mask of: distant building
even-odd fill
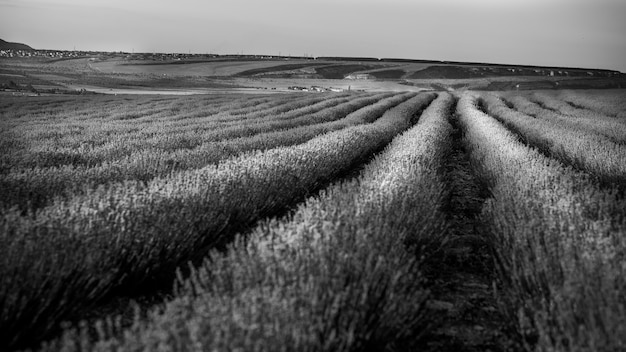
[[[289,90],[304,91],[308,91],[308,88],[299,86],[289,86],[288,88]]]
[[[374,77],[372,75],[365,73],[359,73],[355,74],[351,74],[344,77],[344,79],[361,80],[373,79],[372,78]]]

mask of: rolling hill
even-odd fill
[[[19,43],[8,42],[1,39],[0,40],[0,50],[5,50],[9,49],[18,50],[34,50],[33,48],[25,44]]]

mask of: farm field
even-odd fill
[[[228,56],[170,54],[73,53],[77,56],[58,58],[49,58],[45,56],[0,58],[0,93],[35,95],[92,93],[105,94],[154,94],[171,95],[287,92],[294,86],[308,89],[314,87],[330,90],[399,91],[413,91],[486,90],[493,91],[508,90],[621,88],[626,86],[624,75],[616,71],[592,69],[543,67],[378,58],[340,58],[326,57],[312,58],[300,57]]]
[[[317,93],[292,92],[185,95],[103,95],[1,96],[0,111],[0,350],[67,351],[202,351],[211,350],[300,351],[415,350],[438,351],[620,351],[626,347],[626,90],[425,91],[372,89]],[[243,65],[235,74],[268,74],[268,65]],[[293,62],[277,70],[304,70],[304,62]],[[363,66],[363,71],[382,72],[393,68]]]

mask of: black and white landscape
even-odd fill
[[[306,4],[292,0],[246,1],[154,1],[0,0],[0,277],[0,351],[622,351],[626,345],[626,103],[624,4],[618,1],[380,1],[326,0]]]

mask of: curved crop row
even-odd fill
[[[506,98],[521,112],[544,119],[549,120],[567,127],[578,130],[582,132],[599,134],[607,137],[612,141],[617,143],[626,144],[626,119],[623,122],[618,119],[604,117],[593,114],[586,113],[580,109],[574,109],[569,105],[548,96],[537,94],[533,94],[530,100],[519,95]]]
[[[425,110],[417,125],[394,139],[387,148],[368,165],[357,179],[334,186],[299,207],[291,217],[262,224],[244,241],[238,241],[224,254],[215,253],[191,278],[181,282],[176,296],[161,309],[149,313],[146,321],[138,317],[130,329],[102,334],[99,341],[92,342],[70,330],[63,338],[49,345],[47,349],[72,351],[79,345],[92,351],[177,348],[181,349],[230,350],[349,351],[367,349],[385,350],[395,347],[407,348],[421,339],[432,327],[432,317],[426,314],[425,305],[428,295],[420,269],[420,257],[429,254],[423,244],[440,244],[445,234],[445,216],[439,211],[445,195],[445,187],[440,170],[451,143],[452,129],[445,118],[454,98],[445,92]]]
[[[626,145],[617,144],[601,136],[584,130],[570,128],[558,122],[540,118],[536,118],[511,109],[501,100],[497,97],[486,93],[483,98],[486,104],[487,111],[508,126],[516,131],[530,144],[569,164],[581,169],[606,181],[624,182],[626,178]],[[515,104],[519,105],[518,100],[512,100]]]
[[[18,167],[27,168],[41,166],[56,166],[68,163],[94,164],[115,156],[125,155],[148,140],[155,133],[163,132],[165,127],[172,129],[175,124],[187,125],[187,130],[195,123],[207,124],[211,119],[206,117],[208,107],[214,100],[197,98],[196,101],[163,101],[158,100],[149,106],[142,105],[141,101],[131,104],[123,100],[90,100],[84,103],[92,102],[84,111],[76,111],[76,108],[63,105],[66,111],[46,112],[45,106],[38,109],[45,114],[26,114],[19,117],[2,119],[0,134],[0,173]],[[132,115],[138,117],[130,120],[118,117]],[[220,104],[221,110],[227,109],[227,103]],[[8,112],[22,109],[21,105]],[[155,130],[151,130],[152,126],[160,126]],[[32,106],[38,106],[39,102]]]
[[[626,310],[626,271],[622,257],[625,250],[626,212],[623,200],[611,190],[602,190],[585,175],[561,164],[524,145],[500,123],[477,109],[477,96],[464,95],[460,100],[457,111],[465,134],[465,143],[469,146],[471,159],[490,188],[492,195],[483,208],[481,217],[492,242],[500,273],[502,310],[507,315],[520,337],[520,342],[530,351],[617,351],[626,344],[626,322],[623,317]]]
[[[258,109],[266,109],[277,104],[288,104],[290,100],[286,97],[270,97],[266,95],[261,96],[245,97],[235,95],[231,97],[225,97],[222,99],[208,99],[203,96],[188,98],[185,100],[177,100],[170,105],[171,113],[169,116],[160,116],[155,118],[139,119],[140,122],[159,122],[175,124],[182,120],[198,119],[204,121],[212,121],[219,122],[220,117],[227,116],[231,112],[244,110],[255,111]]]
[[[229,109],[220,111],[210,118],[211,123],[222,125],[231,124],[238,121],[243,122],[253,121],[259,119],[272,115],[279,115],[310,106],[328,100],[340,100],[350,98],[351,94],[345,93],[340,94],[326,95],[295,95],[291,94],[277,95],[273,95],[264,102],[260,104],[251,105],[247,107],[239,109]]]
[[[14,131],[15,135],[26,137],[29,143],[22,153],[11,154],[3,164],[11,168],[52,167],[66,165],[85,166],[89,167],[153,149],[157,151],[172,151],[178,149],[192,149],[203,144],[231,138],[245,137],[260,133],[335,120],[349,113],[389,95],[389,92],[375,95],[357,96],[352,99],[345,99],[341,104],[310,114],[300,111],[296,118],[277,121],[269,121],[258,124],[242,124],[221,129],[210,123],[211,117],[188,118],[171,122],[158,122],[150,120],[132,123],[125,121],[112,121],[104,120],[89,122],[63,121],[55,123],[37,124],[31,128],[31,123],[23,123]],[[183,130],[174,133],[178,127]]]
[[[122,108],[128,101],[124,98],[112,96],[78,96],[70,98],[56,97],[32,97],[31,101],[34,104],[24,104],[19,100],[15,100],[15,104],[2,105],[3,116],[9,119],[34,118],[47,118],[57,115],[67,115],[71,117],[80,117],[94,114],[94,107],[108,106],[110,108]],[[144,105],[145,101],[149,101],[151,106],[158,104],[158,105],[169,104],[177,98],[168,97],[164,100],[151,98],[137,97],[134,101],[139,105]],[[2,101],[11,102],[10,98]],[[69,109],[70,105],[73,108]]]
[[[622,88],[617,90],[601,90],[597,91],[591,90],[570,90],[558,91],[557,96],[573,106],[596,111],[605,115],[618,118],[622,120],[626,118],[626,97]]]
[[[304,96],[292,96],[288,94],[285,94],[277,96],[266,97],[262,101],[256,102],[250,100],[246,103],[241,105],[234,109],[228,109],[228,115],[238,115],[238,116],[254,114],[258,112],[263,111],[275,109],[282,109],[286,105],[292,104],[295,101],[300,101],[306,99],[310,97]]]
[[[185,109],[186,113],[159,120],[165,125],[169,126],[180,125],[184,126],[191,123],[197,123],[198,127],[207,129],[222,126],[231,125],[237,123],[247,123],[256,122],[267,116],[274,115],[290,114],[298,115],[298,111],[310,112],[313,106],[318,106],[318,103],[329,101],[343,102],[355,97],[355,94],[344,93],[343,94],[323,95],[303,95],[301,96],[289,94],[281,95],[273,95],[262,100],[257,104],[253,104],[255,99],[250,99],[249,106],[247,103],[244,108],[232,107],[225,102],[223,106],[218,105],[211,109],[192,107]],[[357,96],[374,95],[372,94],[356,94]]]
[[[42,336],[64,319],[74,316],[109,295],[124,292],[131,292],[161,278],[168,279],[175,268],[193,258],[205,255],[207,250],[216,244],[227,240],[234,231],[286,206],[327,180],[331,179],[386,144],[397,134],[407,128],[414,114],[422,108],[423,98],[419,95],[391,109],[373,123],[351,127],[323,135],[301,145],[251,153],[197,170],[183,172],[170,177],[156,179],[145,184],[130,182],[92,191],[88,194],[49,206],[31,214],[21,215],[14,211],[3,212],[0,226],[0,345],[9,346]]]
[[[165,131],[169,134],[182,134],[191,132],[204,133],[235,126],[251,126],[278,120],[286,120],[308,114],[316,113],[360,97],[375,95],[373,94],[347,96],[334,96],[324,99],[293,99],[284,103],[278,108],[267,108],[244,115],[233,116],[226,106],[214,114],[207,114],[205,108],[199,107],[190,108],[183,113],[179,113],[175,116],[156,116],[141,122],[141,130],[137,132],[149,139],[158,136]],[[123,126],[132,128],[132,124]],[[131,139],[128,135],[124,137]],[[270,117],[268,115],[278,115]]]
[[[357,97],[330,108],[326,109],[310,114],[300,115],[293,118],[269,120],[256,124],[245,124],[241,126],[232,126],[221,129],[209,131],[202,135],[203,140],[208,141],[217,141],[226,139],[243,137],[265,132],[273,131],[281,129],[285,129],[331,121],[335,120],[345,115],[358,109],[371,104],[379,100],[393,95],[389,93],[382,93],[371,96]]]
[[[338,120],[312,125],[297,127],[286,130],[266,132],[250,137],[244,137],[215,142],[208,142],[191,149],[181,148],[171,151],[163,151],[151,149],[139,150],[129,155],[92,167],[80,165],[43,168],[17,169],[5,174],[0,174],[0,207],[17,206],[21,209],[35,209],[45,205],[55,197],[67,198],[96,187],[126,180],[148,181],[156,177],[163,177],[175,172],[203,167],[227,158],[252,150],[263,150],[302,143],[323,133],[359,124],[372,122],[388,109],[414,96],[410,93],[396,95],[361,108]]]
[[[347,97],[351,95],[350,93],[332,93],[327,94],[318,94],[310,95],[306,94],[301,97],[295,96],[299,98],[294,100],[294,94],[285,94],[287,102],[288,103],[274,106],[270,109],[264,108],[260,106],[255,107],[256,112],[254,115],[257,117],[262,117],[270,115],[276,115],[291,111],[299,108],[306,107],[313,104],[330,99]],[[243,109],[238,111],[230,111],[229,114],[235,118],[245,118],[247,119],[250,112]]]
[[[348,95],[335,96],[299,101],[298,104],[288,104],[281,109],[273,110],[265,110],[253,115],[237,116],[233,116],[228,119],[220,119],[219,128],[241,124],[249,124],[247,125],[266,123],[272,121],[276,121],[292,119],[303,115],[315,113],[354,99],[359,96],[373,96],[374,94]]]
[[[559,91],[558,93],[552,92],[534,92],[528,97],[533,101],[542,104],[546,107],[554,110],[568,116],[588,119],[596,121],[604,121],[612,123],[626,123],[625,119],[618,118],[615,116],[604,114],[603,113],[566,100],[567,95],[567,91]],[[613,104],[607,102],[601,105],[609,109],[612,108],[618,109],[614,101]]]
[[[89,149],[83,152],[96,162],[100,160],[105,160],[124,151],[126,156],[131,152],[148,152],[152,150],[159,152],[180,149],[190,149],[198,147],[205,143],[209,143],[232,138],[241,138],[265,131],[270,124],[278,129],[283,125],[289,128],[294,125],[298,125],[296,118],[304,119],[308,116],[326,116],[335,109],[342,109],[366,95],[347,97],[335,97],[316,103],[307,100],[303,103],[312,103],[307,106],[298,108],[289,104],[293,109],[271,118],[263,118],[252,115],[247,118],[234,116],[235,122],[225,122],[219,118],[220,114],[207,117],[189,117],[182,119],[169,119],[165,121],[147,121],[134,133],[125,133],[122,129],[121,136],[126,142],[118,140],[109,142],[104,145]],[[366,96],[371,98],[383,96],[370,94]],[[65,150],[57,150],[58,154]],[[124,124],[124,128],[130,127]]]

